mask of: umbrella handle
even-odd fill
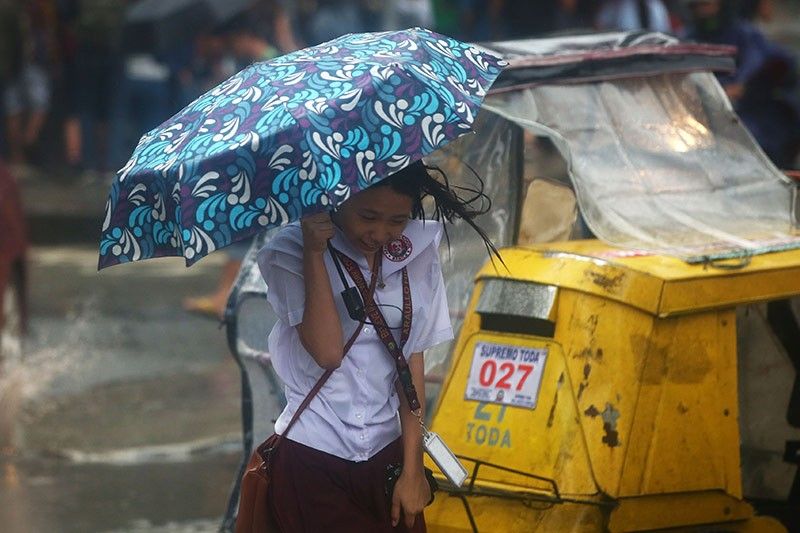
[[[351,319],[361,322],[366,320],[366,314],[363,301],[357,288],[350,286],[340,264],[336,251],[328,239],[327,244],[328,250],[344,287],[341,295]]]

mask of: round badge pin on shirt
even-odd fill
[[[383,251],[384,256],[391,261],[396,262],[400,262],[405,260],[411,255],[412,249],[412,244],[409,238],[402,234],[399,238],[391,241],[384,246]]]

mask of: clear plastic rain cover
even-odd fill
[[[568,163],[581,210],[589,227],[600,239],[622,247],[679,256],[692,263],[800,247],[800,234],[791,226],[791,181],[771,164],[734,113],[722,89],[711,73],[701,72],[621,79],[579,84],[544,85],[490,97],[484,107],[554,141]]]

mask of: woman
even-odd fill
[[[373,287],[373,296],[395,339],[400,340],[421,405],[424,407],[423,350],[453,338],[438,253],[443,227],[441,222],[417,220],[424,218],[423,197],[433,197],[436,218],[450,221],[459,217],[471,224],[491,248],[491,243],[471,219],[481,212],[470,209],[471,202],[486,199],[480,193],[470,200],[463,200],[446,184],[433,179],[420,161],[348,199],[332,217],[326,213],[310,216],[281,230],[259,254],[258,263],[269,288],[268,300],[280,319],[269,336],[269,348],[276,371],[285,384],[287,405],[274,427],[281,436],[297,408],[326,369],[336,369],[319,392],[299,417],[271,460],[270,510],[282,531],[337,532],[426,531],[421,511],[431,499],[430,488],[423,471],[422,427],[409,405],[404,388],[396,384],[397,369],[371,320],[361,323],[351,319],[340,295],[344,287],[332,258],[328,242],[345,264],[357,269]],[[404,464],[390,498],[386,493],[387,466],[398,463]],[[402,327],[404,309],[411,311],[411,328]],[[362,328],[345,355],[345,344],[357,328]]]

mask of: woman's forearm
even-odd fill
[[[411,411],[402,386],[398,382],[395,386],[400,397],[400,415],[403,447],[404,465],[404,471],[422,473],[423,465],[422,430],[419,418]],[[413,353],[409,360],[409,366],[411,371],[412,379],[421,406],[419,414],[424,421],[425,392],[424,387],[424,359],[422,353]]]
[[[302,323],[297,328],[301,342],[305,348],[321,368],[328,369],[335,369],[340,365],[343,357],[343,339],[341,326],[327,270],[324,261],[323,252],[305,250],[303,260],[305,292],[305,303]]]
[[[422,428],[419,418],[411,411],[400,384],[395,384],[401,399],[400,414],[402,430],[403,456],[403,465],[401,473],[395,485],[395,489],[392,495],[391,517],[393,526],[397,525],[402,515],[408,528],[413,527],[417,516],[421,513],[431,498],[430,488],[424,473],[422,435]],[[421,406],[425,405],[424,390],[424,362],[422,353],[414,353],[409,360],[412,378]],[[423,417],[422,406],[419,415]]]

